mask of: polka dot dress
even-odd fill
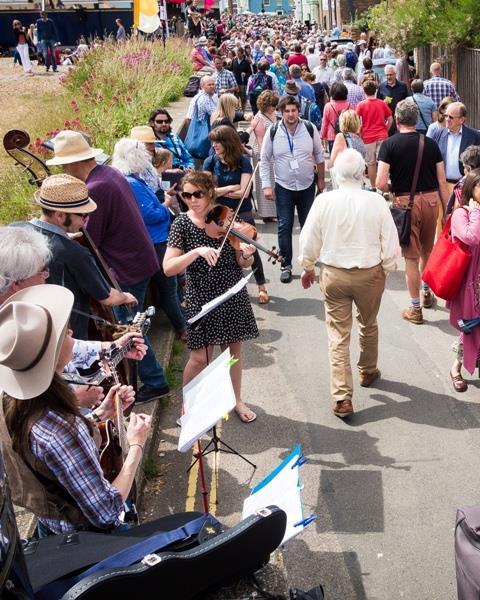
[[[243,288],[240,292],[228,300],[206,317],[201,325],[193,330],[189,328],[187,332],[188,338],[187,344],[190,349],[198,349],[208,345],[228,344],[258,337],[258,331],[247,290]],[[187,269],[185,297],[187,306],[187,319],[199,313],[203,305],[228,290],[242,278],[242,270],[236,262],[235,251],[227,241],[221,253],[218,263],[212,269],[202,257],[197,258]],[[196,226],[185,212],[176,218],[171,227],[167,245],[179,249],[184,253],[199,247],[205,246],[219,248],[222,241],[208,237],[204,229]]]

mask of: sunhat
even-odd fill
[[[346,45],[347,49],[352,51],[353,50],[355,49],[355,44],[354,46],[353,42],[348,42]]]
[[[94,158],[103,153],[103,149],[92,148],[82,134],[78,132],[69,130],[64,130],[59,132],[53,141],[55,157],[46,161],[46,165],[61,165],[68,164]]]
[[[154,134],[153,130],[150,126],[146,125],[147,126],[137,126],[132,128],[130,134],[130,138],[140,142],[147,143],[154,143],[158,141]]]
[[[202,42],[200,40],[196,40],[193,42],[193,46],[195,47],[199,47],[202,46]]]
[[[28,287],[19,291],[10,297],[0,309],[0,388],[15,399],[30,399],[45,392],[52,381],[74,300],[74,296],[71,291],[61,286],[45,284]]]
[[[34,197],[36,204],[50,210],[68,213],[75,213],[79,214],[92,212],[97,209],[97,205],[89,196],[89,192],[85,183],[77,178],[67,174],[56,174],[48,177],[43,181],[40,189],[34,193]]]
[[[300,87],[293,81],[287,81],[286,85],[285,86],[285,93],[292,96],[297,95],[300,91]]]

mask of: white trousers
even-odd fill
[[[21,62],[25,72],[31,72],[32,68],[31,62],[29,56],[29,49],[28,44],[18,44],[17,49],[21,59]]]

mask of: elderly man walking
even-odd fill
[[[352,323],[352,302],[355,306],[359,333],[360,356],[357,364],[361,386],[368,387],[381,375],[377,366],[378,354],[378,332],[377,317],[385,285],[386,272],[395,271],[400,251],[397,231],[387,204],[379,194],[362,190],[365,163],[360,153],[352,149],[346,149],[338,156],[333,169],[339,188],[316,197],[300,236],[300,252],[299,261],[303,269],[301,279],[303,288],[308,289],[315,281],[315,261],[321,259],[320,286],[325,298],[326,323],[329,345],[331,395],[334,401],[332,409],[336,416],[343,418],[353,414],[352,398],[353,384],[349,349]]]
[[[437,220],[440,204],[445,208],[449,197],[449,192],[445,176],[444,163],[438,146],[430,139],[416,132],[416,126],[419,116],[419,109],[412,99],[405,99],[397,105],[395,116],[399,133],[384,141],[380,149],[376,187],[384,191],[392,191],[395,196],[395,206],[403,208],[408,208],[416,169],[417,159],[420,160],[418,178],[414,191],[413,205],[411,209],[411,230],[409,244],[401,249],[406,263],[406,281],[411,301],[410,307],[401,312],[403,319],[415,324],[423,324],[423,315],[420,297],[421,274],[433,247]],[[433,292],[423,283],[422,304],[424,308],[432,308],[434,301]],[[424,139],[423,149],[419,143]],[[389,177],[392,183],[389,187]]]
[[[453,83],[449,80],[443,77],[442,76],[442,68],[440,63],[435,62],[430,65],[430,72],[432,77],[424,82],[424,94],[432,99],[437,108],[445,97],[451,97],[458,102],[460,99]]]

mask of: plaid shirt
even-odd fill
[[[347,99],[350,104],[354,108],[362,101],[366,99],[366,96],[363,88],[353,82],[353,81],[347,80],[343,82],[347,88],[348,92]]]
[[[438,107],[441,102],[445,97],[450,96],[457,101],[461,101],[454,86],[451,81],[442,77],[435,76],[424,82],[424,94],[430,97],[436,105]]]
[[[56,412],[49,410],[31,428],[29,441],[32,453],[47,466],[58,481],[75,500],[80,510],[94,526],[99,527],[113,524],[117,527],[120,523],[119,517],[124,507],[121,495],[105,478],[100,465],[98,451],[85,423],[76,416],[73,424]],[[49,519],[38,519],[55,534],[72,532],[76,529],[72,524],[65,521]]]
[[[198,119],[203,120],[210,119],[210,117],[217,107],[218,99],[217,93],[211,96],[202,90],[191,100],[186,117],[193,120],[193,118],[196,107]]]
[[[214,79],[216,86],[216,93],[220,95],[220,92],[225,92],[225,90],[238,87],[236,80],[233,73],[222,67],[222,70],[218,72],[213,73],[212,78]]]

